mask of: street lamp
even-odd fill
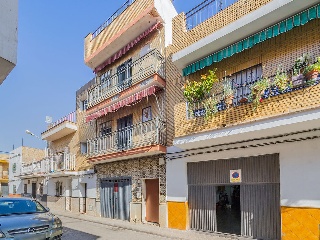
[[[25,131],[25,132],[30,135],[33,136],[34,136],[42,140],[41,138],[30,131],[28,130]]]

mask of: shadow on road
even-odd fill
[[[95,240],[99,238],[99,236],[94,235],[83,232],[69,228],[65,227],[63,227],[63,234],[62,239],[65,240]]]

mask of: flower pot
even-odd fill
[[[306,75],[305,75],[307,80],[314,79],[316,79],[318,77],[319,73],[319,71],[317,70],[313,70],[308,72],[307,71]]]
[[[292,76],[292,84],[293,88],[296,88],[301,86],[305,84],[305,78],[303,74],[298,74],[300,75],[296,75]]]

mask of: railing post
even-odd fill
[[[157,116],[156,121],[156,143],[159,144],[159,129],[160,131],[159,126],[159,119]]]

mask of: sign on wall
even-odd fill
[[[230,170],[230,183],[241,183],[241,169],[237,169],[239,170]]]

